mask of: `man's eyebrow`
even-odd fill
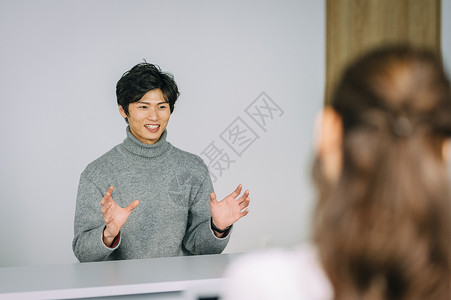
[[[133,103],[140,104],[145,104],[149,105],[153,104],[150,102],[142,101],[138,101]],[[156,103],[156,105],[164,104],[168,104],[170,102],[164,101]]]

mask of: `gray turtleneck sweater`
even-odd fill
[[[74,253],[80,262],[161,257],[221,253],[227,245],[230,234],[225,238],[216,238],[210,226],[210,211],[209,196],[213,188],[207,167],[199,157],[176,148],[166,141],[166,130],[158,142],[152,145],[145,144],[136,139],[127,127],[127,137],[123,142],[88,165],[81,175],[78,191],[75,214],[73,248]],[[100,201],[111,185],[115,186],[112,195],[115,202],[122,207],[128,206],[133,200],[140,200],[140,204],[131,214],[121,230],[119,244],[113,248],[105,246],[102,239],[105,226],[101,211]]]

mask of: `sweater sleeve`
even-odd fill
[[[194,255],[207,254],[220,254],[226,247],[230,238],[231,230],[225,238],[219,238],[215,236],[211,228],[210,223],[211,214],[210,209],[210,195],[213,191],[213,186],[207,169],[207,173],[202,182],[199,189],[195,195],[190,208],[188,216],[188,224],[187,229],[183,243],[185,248],[189,253]]]
[[[107,247],[103,242],[103,232],[105,225],[101,212],[101,207],[100,202],[103,196],[101,189],[94,184],[84,173],[82,173],[79,184],[76,203],[76,207],[74,223],[74,237],[72,245],[74,253],[77,258],[80,262],[89,262],[106,260],[113,251],[119,247],[120,241],[116,247],[112,248]]]

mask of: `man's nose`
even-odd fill
[[[154,121],[158,119],[158,114],[155,109],[151,108],[152,109],[149,109],[147,117],[149,120],[153,120]]]

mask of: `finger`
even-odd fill
[[[249,206],[250,202],[249,200],[248,201],[244,201],[239,205],[243,208],[245,208]]]
[[[104,219],[106,224],[109,224],[112,220],[112,215],[110,214],[104,214]]]
[[[210,195],[210,201],[213,202],[217,202],[216,197],[216,195],[213,191]]]
[[[242,185],[240,183],[234,192],[233,191],[231,195],[234,199],[235,198],[240,194],[242,189]]]
[[[104,206],[109,205],[107,204],[111,203],[111,199],[110,201],[111,198],[103,198],[101,202],[101,205]]]
[[[130,212],[134,210],[139,204],[141,202],[138,200],[136,200],[134,201],[127,206],[126,209],[127,210]]]
[[[245,216],[249,213],[249,209],[247,207],[246,209],[240,212],[240,218],[244,217]]]
[[[247,189],[244,194],[238,199],[240,202],[241,203],[247,200],[249,195],[249,191]]]
[[[105,194],[104,198],[108,198],[111,197],[112,193],[114,189],[113,186],[110,186],[106,193]]]
[[[113,218],[111,213],[109,211],[105,211],[107,212],[103,213],[103,217],[106,225],[107,225],[111,222]]]
[[[102,203],[101,212],[103,215],[104,215],[107,209],[105,205],[103,204]]]
[[[103,205],[108,201],[111,199],[111,196],[114,188],[112,187],[114,186],[110,186],[110,187],[105,194],[101,201],[101,205]]]
[[[111,203],[113,202],[108,202],[103,205],[102,206],[101,210],[102,214],[106,214],[109,211],[113,204]]]
[[[249,203],[250,201],[250,197],[242,197],[237,200],[240,205],[242,205],[244,203]]]

